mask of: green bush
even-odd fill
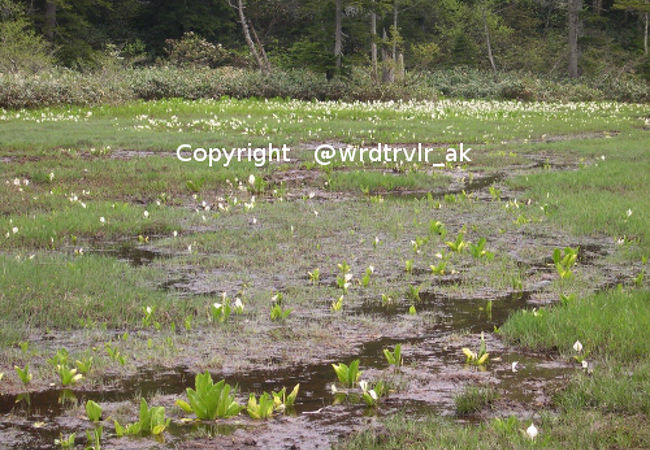
[[[238,98],[258,97],[263,98],[281,97],[308,100],[380,101],[413,99],[420,100],[436,100],[440,93],[449,97],[471,98],[514,99],[525,101],[564,101],[613,100],[629,102],[650,102],[650,89],[646,82],[630,79],[608,79],[595,82],[542,79],[519,73],[494,74],[471,69],[460,68],[431,72],[407,73],[404,81],[390,84],[379,84],[372,80],[368,71],[361,68],[353,68],[347,76],[329,80],[322,74],[300,69],[276,70],[269,74],[233,67],[221,67],[214,69],[207,67],[154,66],[145,68],[123,68],[85,73],[64,69],[53,70],[35,75],[0,73],[0,107],[13,109],[68,104],[88,105],[108,102],[112,103],[140,99],[148,100],[174,97],[188,99],[231,97]]]
[[[5,0],[0,0],[0,73],[15,73],[20,72],[33,73],[52,66],[53,60],[48,43],[33,29],[32,24],[23,7],[16,2]]]
[[[175,65],[182,66],[186,65],[195,66],[217,67],[226,64],[231,58],[229,52],[220,44],[214,44],[209,42],[200,36],[192,32],[187,32],[179,39],[167,39],[165,49],[170,63]]]

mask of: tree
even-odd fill
[[[644,55],[648,56],[648,32],[650,9],[650,2],[647,0],[615,0],[612,8],[633,11],[643,17],[644,23],[644,36],[643,40],[644,50]]]
[[[371,66],[371,73],[374,81],[378,81],[378,49],[377,44],[379,40],[377,32],[377,21],[379,16],[383,15],[389,6],[386,0],[365,0],[361,5],[365,10],[369,11],[370,23],[370,44]]]
[[[335,36],[334,51],[334,55],[336,62],[336,67],[337,71],[340,71],[342,64],[342,42],[343,38],[342,25],[342,5],[341,0],[335,0]]]
[[[481,16],[484,28],[485,37],[488,59],[490,63],[492,69],[495,74],[497,73],[497,70],[492,51],[492,46],[490,36],[490,32],[488,24],[487,14],[486,10],[488,7],[484,1],[481,10]]]
[[[11,0],[0,0],[0,72],[18,73],[23,72],[37,72],[53,64],[49,45],[42,37],[36,33],[22,6]]]
[[[251,36],[251,24],[245,16],[245,8],[243,0],[237,0],[237,5],[231,3],[231,6],[237,10],[244,37],[249,47],[250,51],[256,62],[260,70],[267,73],[270,72],[271,68],[264,49],[253,28],[253,32],[255,37],[255,42]]]
[[[53,44],[55,38],[56,20],[56,16],[57,4],[54,0],[50,0],[45,2],[45,17],[44,34],[47,39]]]
[[[582,0],[568,0],[568,73],[570,77],[575,78],[579,77],[578,66],[579,53],[578,44],[578,37],[580,22],[580,12],[582,8]]]

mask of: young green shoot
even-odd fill
[[[360,360],[358,359],[351,362],[349,366],[343,363],[338,364],[331,364],[334,370],[340,383],[344,386],[350,388],[354,387],[358,380],[361,374],[359,368]]]
[[[409,287],[408,298],[412,300],[414,302],[421,302],[420,291],[422,287],[423,286],[417,286],[409,285]]]
[[[68,437],[64,437],[62,433],[60,433],[58,439],[57,437],[54,441],[54,445],[62,449],[70,449],[74,448],[75,445],[76,433],[71,433]]]
[[[270,317],[271,321],[278,321],[282,322],[286,320],[293,310],[292,308],[283,309],[280,305],[276,303],[272,308],[270,312]]]
[[[366,270],[364,275],[361,279],[360,281],[360,285],[365,288],[369,285],[371,276],[374,272],[374,266],[369,266]]]
[[[92,430],[93,431],[88,430],[86,431],[87,441],[88,447],[87,445],[86,450],[101,450],[101,440],[103,433],[103,426],[99,426]],[[89,444],[92,443],[92,445]]]
[[[126,361],[125,357],[119,351],[117,347],[118,346],[114,346],[110,343],[105,343],[105,349],[110,358],[114,361],[118,362],[120,365],[124,366]]]
[[[315,286],[319,284],[320,278],[320,271],[317,267],[312,271],[308,272],[309,279],[311,283]]]
[[[265,420],[270,418],[273,416],[274,408],[274,398],[265,391],[259,398],[259,402],[258,402],[254,393],[250,394],[246,409],[250,417],[257,420]]]
[[[384,396],[387,391],[387,389],[383,381],[378,381],[372,389],[368,389],[368,382],[361,382],[359,383],[362,390],[362,399],[366,404],[370,408],[377,406],[380,399]]]
[[[429,226],[429,233],[433,235],[437,235],[441,238],[439,239],[443,239],[445,238],[447,234],[447,230],[444,224],[439,221],[430,221]]]
[[[145,399],[143,397],[140,402],[139,419],[137,422],[123,426],[114,420],[115,431],[118,437],[130,435],[136,435],[145,436],[152,435],[156,436],[161,435],[170,424],[171,419],[165,417],[165,408],[161,406],[157,407],[149,407]]]
[[[286,387],[284,387],[278,392],[270,392],[273,398],[274,406],[274,410],[277,411],[283,412],[287,409],[291,408],[295,405],[295,401],[299,392],[300,384],[296,384],[291,392],[287,395],[286,391]]]
[[[83,378],[83,376],[81,373],[77,373],[78,369],[75,368],[71,369],[66,364],[60,364],[56,366],[56,370],[60,378],[62,386],[67,386],[75,384]]]
[[[189,388],[186,390],[189,403],[179,399],[175,404],[188,413],[194,413],[200,420],[214,420],[217,418],[226,418],[238,415],[244,407],[236,402],[235,395],[231,393],[232,387],[223,380],[215,384],[212,379],[211,375],[207,372],[195,376],[195,389]]]
[[[561,279],[568,279],[572,277],[572,273],[571,268],[576,262],[579,248],[566,247],[563,254],[561,249],[557,248],[554,250],[552,258],[557,271]]]
[[[466,241],[464,241],[464,234],[461,232],[459,232],[455,240],[456,241],[447,241],[446,244],[451,250],[457,253],[461,253],[464,249],[468,247],[468,245]]]
[[[469,243],[470,252],[475,259],[479,259],[483,258],[489,261],[494,260],[494,253],[491,252],[485,249],[485,245],[487,241],[483,236],[476,244]]]
[[[33,377],[33,376],[29,369],[29,365],[27,364],[23,367],[25,368],[21,368],[15,364],[14,368],[20,379],[23,383],[24,385],[28,385],[31,381]]]
[[[232,308],[230,304],[230,300],[224,291],[222,294],[222,303],[217,302],[213,303],[210,307],[211,315],[213,323],[220,323],[222,324],[228,321],[232,311]]]
[[[482,331],[481,336],[480,344],[478,352],[475,352],[466,347],[462,349],[462,351],[466,357],[466,363],[479,366],[483,365],[487,363],[489,358],[484,337],[484,333]]]
[[[93,361],[93,357],[86,357],[75,361],[76,369],[77,367],[78,372],[84,375],[88,374],[92,367]]]
[[[403,359],[401,353],[401,344],[397,344],[392,352],[388,349],[383,349],[383,353],[388,363],[393,366],[395,370],[399,370],[403,363]]]
[[[446,261],[441,261],[436,265],[430,265],[430,269],[431,269],[433,275],[437,275],[438,276],[444,275],[446,271],[447,263]]]
[[[331,307],[331,309],[333,312],[337,312],[341,311],[343,304],[344,297],[342,294],[338,299],[338,300],[332,302]]]
[[[381,296],[381,300],[382,306],[387,307],[392,306],[392,305],[394,301],[392,297],[386,294],[382,294]]]
[[[102,414],[102,410],[101,406],[92,400],[88,400],[85,406],[86,414],[88,418],[91,422],[100,422]]]

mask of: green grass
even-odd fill
[[[536,350],[559,351],[566,359],[578,354],[572,347],[577,339],[583,344],[582,353],[591,364],[593,375],[577,374],[569,385],[555,396],[557,405],[568,411],[584,408],[594,408],[604,413],[643,414],[647,418],[650,413],[650,399],[639,392],[647,392],[650,387],[650,291],[642,289],[633,291],[613,290],[577,300],[565,305],[558,305],[535,315],[529,312],[518,311],[501,327],[501,332],[509,341]]]
[[[84,199],[150,202],[160,199],[172,204],[182,203],[184,199],[196,193],[204,195],[229,189],[228,181],[236,186],[238,179],[245,183],[250,173],[262,178],[270,171],[257,168],[249,162],[236,163],[227,168],[192,162],[181,162],[172,157],[153,157],[126,159],[113,159],[95,156],[86,158],[79,155],[72,157],[53,151],[53,156],[33,161],[28,159],[16,161],[2,166],[2,178],[12,183],[0,192],[0,211],[7,213],[20,213],[28,204],[31,208],[44,210],[59,209],[73,193]],[[13,186],[13,179],[29,180],[29,185]],[[83,195],[84,190],[90,194]]]
[[[544,150],[559,154],[570,152],[579,157],[597,158],[591,164],[575,171],[542,172],[517,179],[513,184],[518,188],[525,188],[538,205],[547,204],[550,218],[553,222],[580,234],[604,233],[614,238],[628,237],[639,245],[636,254],[650,254],[650,204],[647,200],[650,183],[650,160],[647,149],[650,144],[650,132],[640,130],[622,134],[610,139],[582,141],[534,147],[539,150]],[[632,211],[632,216],[627,216],[628,209]]]
[[[76,238],[92,238],[113,239],[119,236],[130,236],[164,234],[170,234],[176,227],[180,219],[191,215],[186,211],[170,208],[136,206],[129,203],[87,202],[85,208],[78,201],[65,204],[58,209],[46,213],[24,214],[0,219],[0,230],[9,234],[0,238],[0,248],[55,248],[63,244],[73,244]],[[150,214],[145,218],[145,211]]]
[[[577,129],[584,131],[621,130],[640,123],[644,110],[643,105],[615,104],[610,102],[565,104],[445,100],[437,102],[373,103],[308,102],[279,100],[260,101],[253,99],[236,100],[232,99],[191,101],[173,99],[149,102],[138,101],[121,105],[106,105],[94,107],[58,107],[0,114],[4,129],[0,139],[0,148],[43,153],[50,148],[124,148],[174,151],[181,143],[210,146],[266,145],[271,140],[277,145],[338,139],[358,146],[374,142],[392,143],[409,142],[498,143],[504,140],[533,138],[554,134],[571,134]]]
[[[457,414],[464,415],[475,413],[490,405],[497,397],[496,391],[490,386],[466,386],[461,393],[457,394],[454,398]]]
[[[539,431],[537,438],[532,440],[525,436],[525,430],[531,424],[531,420],[505,419],[495,419],[477,424],[460,425],[451,419],[428,415],[414,420],[412,416],[400,414],[389,417],[382,422],[382,426],[356,434],[339,445],[339,449],[418,449],[451,449],[538,448],[592,448],[596,449],[619,448],[647,448],[650,444],[650,430],[648,418],[640,416],[622,417],[611,414],[604,414],[594,411],[586,411],[577,410],[563,415],[543,414],[541,419],[534,422]]]
[[[337,191],[376,192],[382,192],[398,190],[422,190],[440,188],[449,184],[449,178],[443,174],[428,175],[421,172],[414,172],[406,174],[395,174],[382,172],[355,170],[357,171],[339,171],[333,172],[329,181],[329,187],[333,190]]]
[[[511,341],[528,348],[550,351],[557,351],[566,356],[576,354],[572,347],[576,340],[580,340],[585,350],[590,352],[590,357],[606,361],[628,364],[635,364],[645,359],[650,353],[650,292],[646,290],[622,291],[612,290],[589,297],[580,299],[566,305],[559,305],[546,309],[540,314],[535,315],[526,311],[517,311],[501,328],[502,335]]]
[[[31,328],[41,330],[53,329],[66,330],[88,327],[139,328],[143,313],[142,308],[150,305],[165,313],[155,319],[165,324],[173,320],[180,324],[187,314],[194,315],[197,305],[208,305],[208,301],[199,297],[179,301],[171,295],[152,286],[152,282],[157,278],[155,270],[147,267],[135,268],[111,258],[89,255],[72,259],[61,255],[52,255],[37,253],[33,259],[12,257],[0,255],[0,314],[2,325],[1,342],[20,335]]]

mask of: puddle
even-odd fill
[[[142,246],[137,246],[125,243],[120,244],[104,244],[86,250],[86,253],[91,254],[114,257],[119,260],[128,263],[133,266],[142,266],[151,264],[155,259],[162,258],[170,258],[171,255],[149,248]]]
[[[467,174],[463,172],[463,181],[458,180],[451,183],[450,187],[443,190],[394,190],[386,192],[379,192],[382,196],[388,199],[415,199],[420,200],[425,198],[430,195],[434,198],[440,199],[447,195],[455,195],[464,193],[468,194],[475,193],[483,190],[489,186],[504,179],[505,175],[499,172],[493,174],[477,176],[471,180],[465,179]]]
[[[502,325],[513,311],[527,307],[526,300],[531,297],[532,291],[523,291],[510,293],[487,300],[480,298],[450,298],[437,295],[431,292],[420,292],[421,301],[414,304],[419,315],[424,312],[432,312],[437,319],[436,330],[443,332],[452,332],[465,331],[473,333],[488,332],[494,331],[494,327]],[[404,301],[385,306],[379,301],[370,301],[353,310],[353,313],[376,314],[388,317],[398,315],[407,315],[412,302]]]

